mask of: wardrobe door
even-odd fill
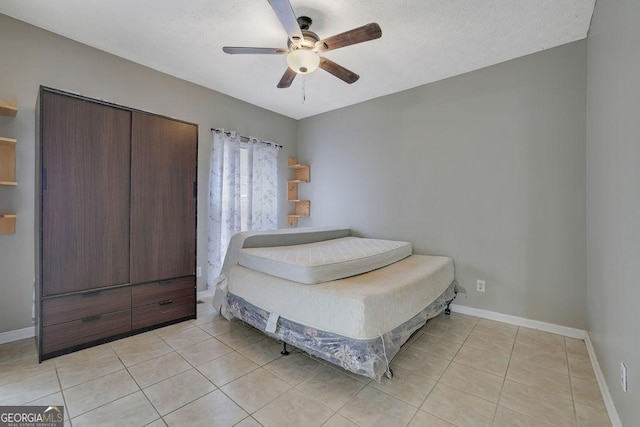
[[[195,193],[197,161],[197,126],[140,112],[133,112],[132,122],[131,183],[131,283],[142,283],[191,275],[195,274],[196,210],[196,197]]]
[[[44,91],[41,96],[42,214],[41,246],[42,296],[46,296],[119,284],[129,283],[129,271],[130,147],[131,112],[113,107],[51,92]]]

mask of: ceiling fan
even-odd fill
[[[296,17],[289,0],[268,0],[275,13],[288,34],[287,48],[235,47],[223,47],[224,52],[230,54],[286,54],[288,67],[277,86],[279,88],[289,88],[297,74],[308,74],[320,68],[349,84],[354,83],[359,79],[359,75],[320,55],[321,53],[382,37],[381,27],[376,23],[372,23],[323,39],[309,29],[312,22],[311,18],[304,16]]]

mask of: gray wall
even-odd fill
[[[454,257],[458,282],[470,292],[468,298],[459,297],[456,303],[577,328],[586,328],[585,297],[586,268],[585,217],[585,163],[586,41],[580,41],[432,84],[302,120],[298,127],[298,152],[300,160],[311,164],[311,183],[301,186],[301,195],[311,199],[311,217],[301,221],[301,225],[349,225],[360,235],[413,241],[416,253],[448,255]],[[476,279],[486,279],[486,294],[476,292]]]
[[[280,156],[280,212],[281,226],[286,225],[286,179],[288,175],[285,157],[296,155],[296,121],[190,83],[166,75],[20,22],[0,14],[0,99],[9,100],[17,96],[20,109],[16,118],[0,117],[0,135],[17,139],[17,188],[0,187],[0,212],[18,213],[16,235],[0,236],[0,333],[30,326],[34,279],[34,168],[35,152],[34,107],[38,89],[41,84],[196,123],[199,127],[198,184],[198,265],[203,266],[203,277],[198,280],[198,287],[201,291],[206,285],[208,167],[211,147],[211,127],[222,127],[239,131],[243,134],[276,141],[284,146]]]
[[[587,295],[588,330],[621,420],[625,426],[636,426],[640,421],[640,311],[637,306],[640,296],[637,271],[640,254],[640,94],[640,3],[636,0],[610,1],[598,0],[588,38],[587,153]],[[624,362],[628,369],[629,392],[623,394],[619,379],[620,362]]]

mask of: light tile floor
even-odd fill
[[[416,333],[391,363],[395,376],[380,383],[350,373],[296,351],[285,357],[280,355],[281,344],[238,322],[229,322],[215,314],[208,299],[198,306],[198,319],[178,324],[63,356],[38,364],[34,339],[0,345],[0,405],[65,405],[65,425],[82,426],[296,426],[386,426],[611,426],[583,341],[529,329],[453,313],[430,320],[424,328]]]

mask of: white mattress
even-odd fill
[[[454,267],[452,258],[420,255],[412,255],[402,260],[368,273],[309,286],[269,275],[241,266],[235,266],[230,269],[228,280],[229,292],[271,313],[276,313],[282,317],[315,328],[356,339],[373,339],[393,329],[413,317],[443,293],[454,279]]]
[[[412,249],[412,244],[407,242],[351,237],[345,237],[298,245],[272,247],[244,248],[240,250],[238,263],[242,266],[277,277],[305,284],[315,284],[339,279],[356,275],[389,265],[411,255]]]

